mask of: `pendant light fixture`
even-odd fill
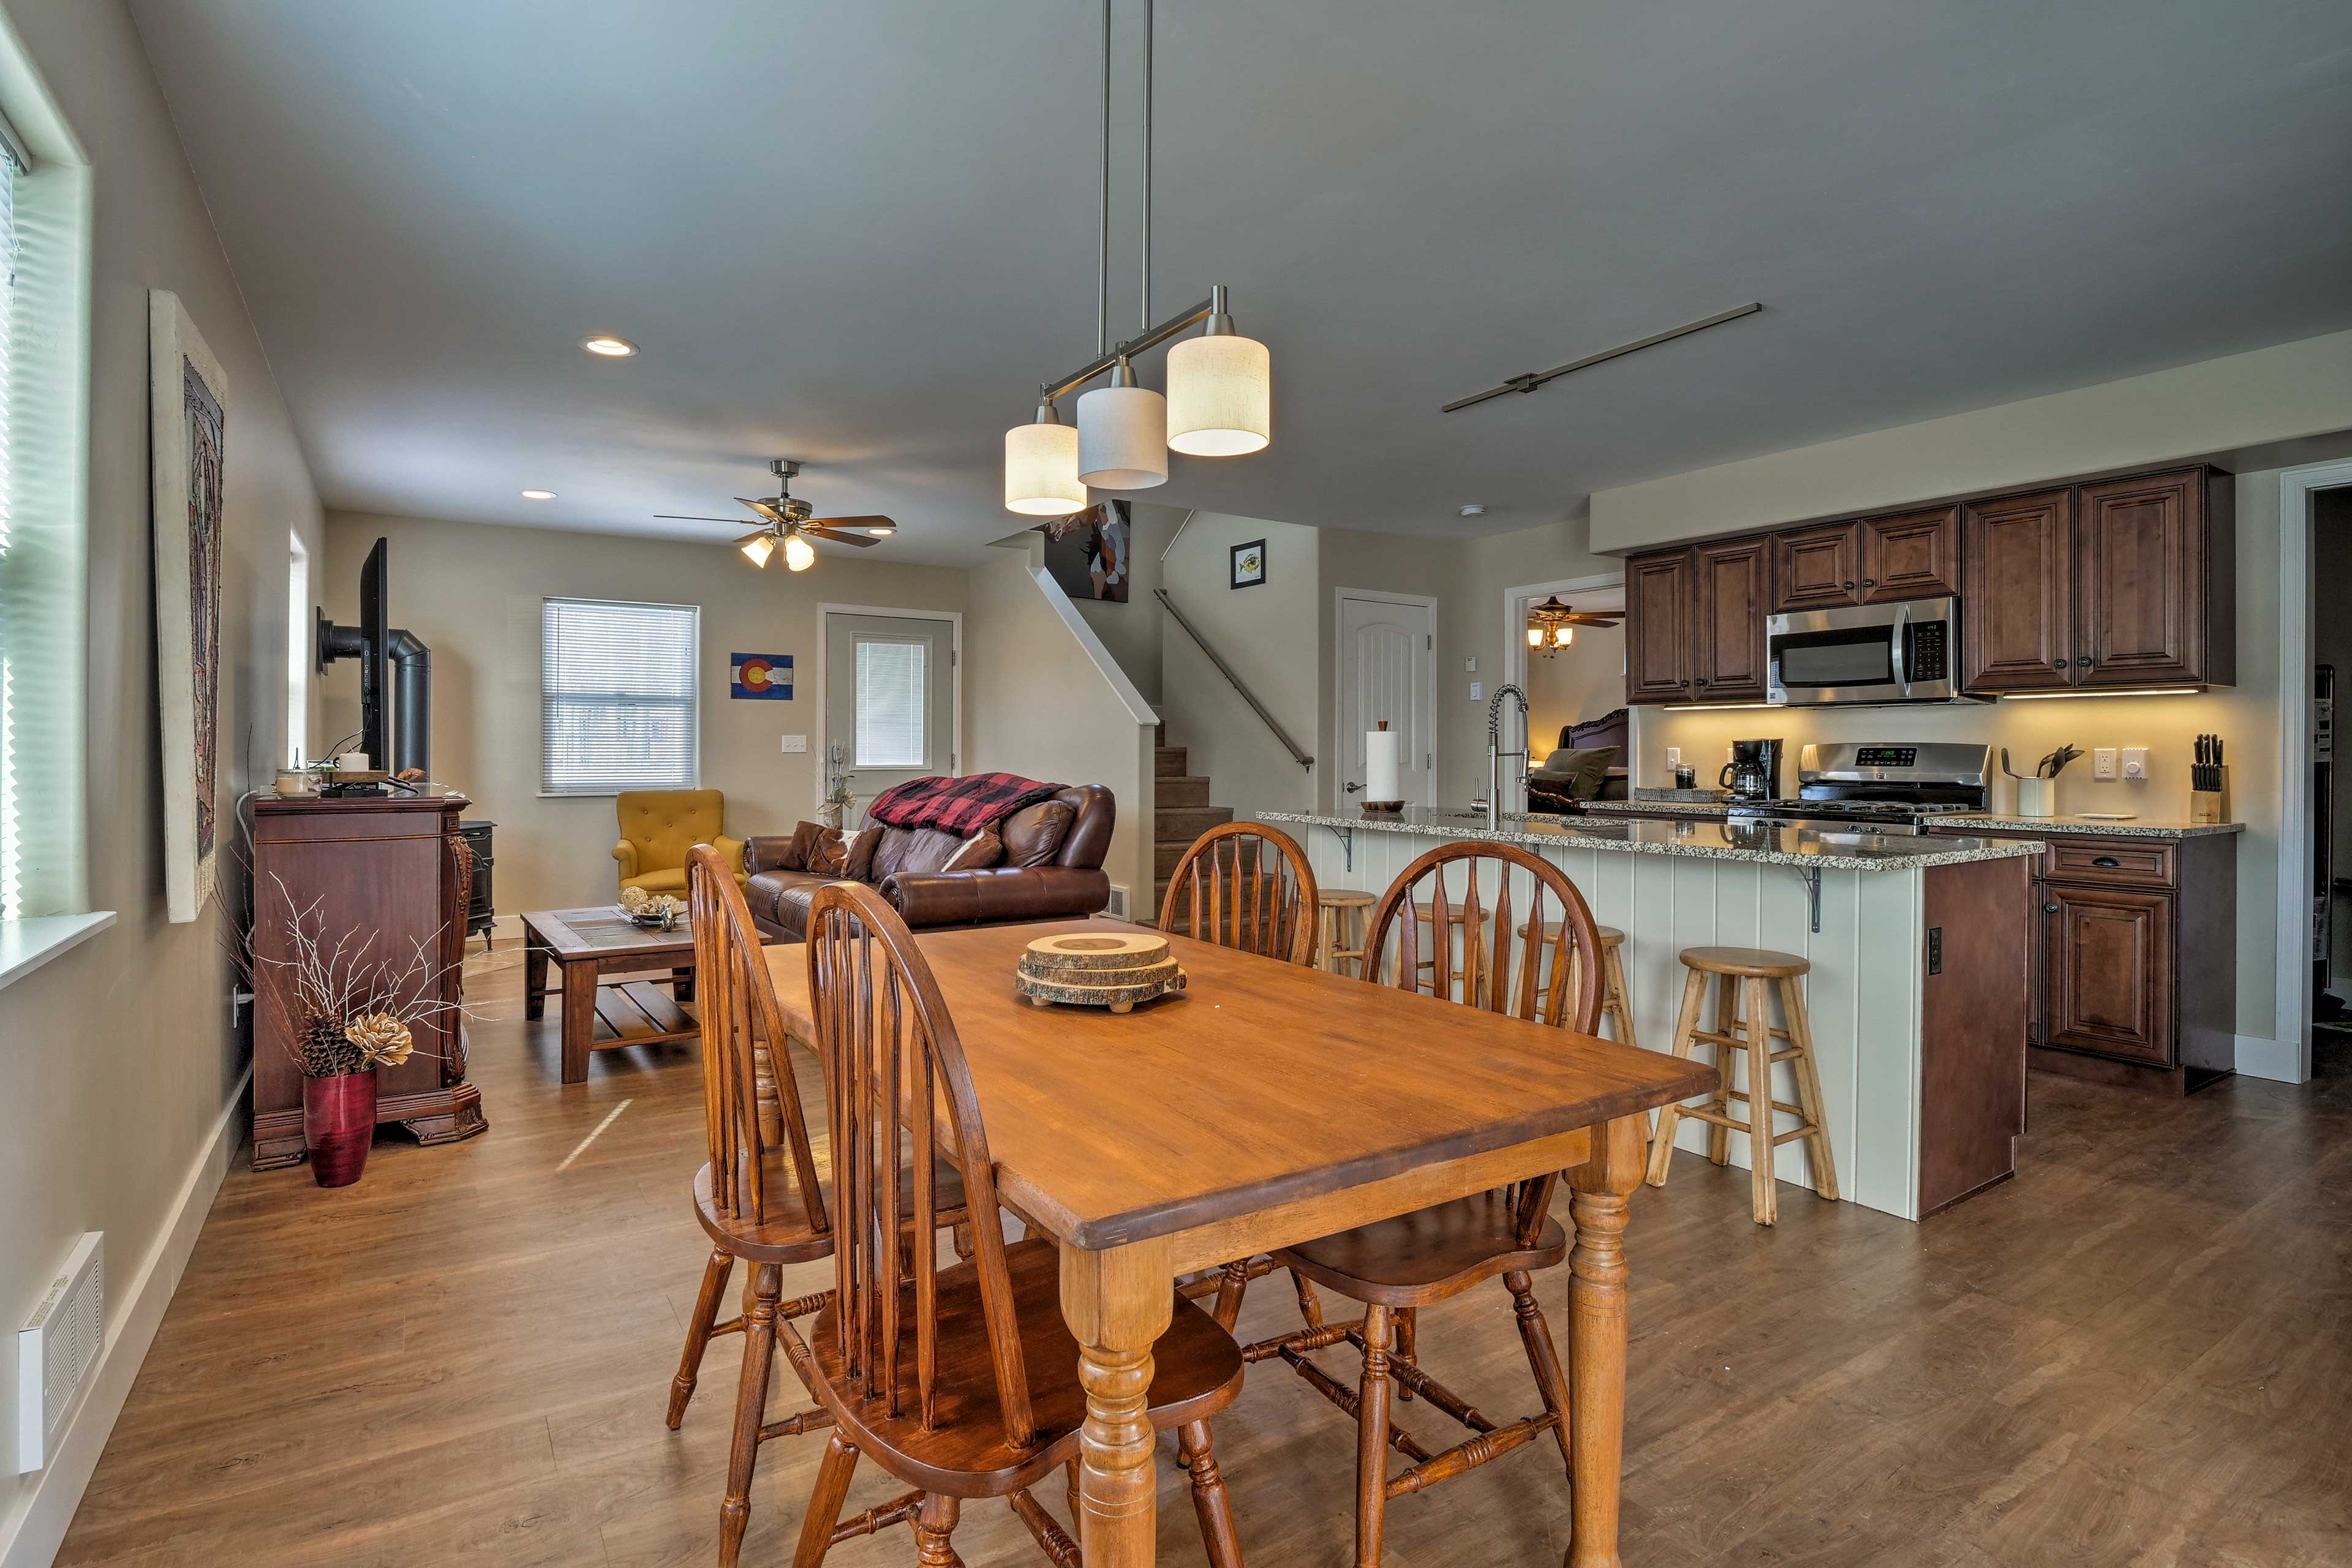
[[[1097,358],[1070,376],[1041,384],[1036,419],[1005,433],[1004,504],[1016,514],[1065,516],[1086,506],[1088,487],[1122,491],[1152,488],[1168,480],[1168,451],[1207,457],[1236,456],[1263,450],[1270,442],[1271,360],[1266,345],[1237,333],[1222,284],[1213,288],[1210,298],[1155,325],[1151,318],[1151,199],[1154,68],[1153,0],[1142,0],[1143,80],[1140,100],[1139,333],[1114,346],[1108,333],[1111,50],[1110,0],[1102,0],[1097,324]],[[1133,357],[1174,339],[1194,325],[1204,325],[1203,336],[1176,343],[1168,356],[1166,397],[1141,384]],[[1107,374],[1108,382],[1078,396],[1075,433],[1061,426],[1053,409],[1056,399]]]
[[[1061,424],[1052,402],[1040,402],[1033,423],[1010,427],[1004,437],[1004,506],[1022,516],[1060,517],[1084,509],[1087,503],[1087,489],[1080,476],[1080,437],[1077,430]]]

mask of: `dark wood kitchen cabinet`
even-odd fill
[[[1937,835],[2041,839],[2047,847],[2033,862],[2032,940],[2029,956],[2028,1041],[2031,1066],[2071,1077],[2178,1095],[2192,1091],[2235,1071],[2236,836],[2225,833],[2178,838],[2103,837],[2069,828],[1987,831],[1954,823],[1929,829]]]
[[[1627,700],[1633,703],[1762,700],[1766,676],[1764,623],[1770,601],[1771,565],[1769,539],[1759,538],[1706,544],[1630,557],[1627,563]]]
[[[2196,467],[1969,503],[1962,510],[1963,689],[1979,694],[2231,683],[2235,678],[2233,490],[2230,475],[2206,466]]]
[[[1943,506],[1868,519],[1786,531],[1772,535],[1775,613],[1800,612],[1958,594],[1958,507]]]

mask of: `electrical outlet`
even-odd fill
[[[2095,748],[2093,753],[2095,780],[2112,783],[2117,776],[2117,752],[2116,748],[2108,747]]]
[[[1665,750],[1665,764],[1670,769],[1680,768],[1682,761],[1682,755],[1680,747],[1670,747]]]
[[[805,753],[808,750],[808,737],[803,734],[782,734],[782,752],[786,753]]]
[[[1477,681],[1472,681],[1469,686],[1470,700],[1476,701],[1484,700],[1484,689],[1483,682]]]
[[[2145,781],[2147,777],[2147,749],[2144,747],[2128,747],[2122,750],[2122,777],[2127,781]]]

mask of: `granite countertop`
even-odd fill
[[[2183,820],[2140,816],[2120,821],[2066,815],[2030,818],[1992,813],[1961,813],[1932,818],[1937,826],[1979,827],[1990,830],[2091,835],[2122,837],[2182,838],[2244,832],[2244,823],[2197,824]]]
[[[1627,800],[1593,800],[1583,803],[1589,814],[1622,814],[1666,811],[1695,816],[1721,816],[1728,813],[1732,803],[1718,791],[1637,791],[1634,798]]]
[[[1867,872],[1958,864],[2037,854],[2041,847],[2032,841],[1880,835],[1864,831],[1799,829],[1695,821],[1626,820],[1610,821],[1507,814],[1501,827],[1487,827],[1484,811],[1413,806],[1395,814],[1377,816],[1258,812],[1262,821],[1519,845],[1532,848],[1588,849]]]

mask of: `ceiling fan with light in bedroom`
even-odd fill
[[[789,483],[802,469],[797,460],[776,458],[768,465],[778,480],[778,493],[768,498],[734,498],[765,521],[759,529],[737,542],[737,546],[755,566],[763,568],[781,544],[787,567],[793,572],[804,571],[814,563],[815,553],[808,540],[818,539],[866,548],[894,534],[898,526],[892,518],[878,514],[816,519],[810,502],[789,495]],[[659,520],[738,522],[741,520],[657,514]]]
[[[1626,613],[1623,609],[1576,610],[1553,594],[1541,603],[1528,606],[1526,633],[1528,647],[1549,655],[1573,643],[1576,626],[1613,626],[1622,620]]]

